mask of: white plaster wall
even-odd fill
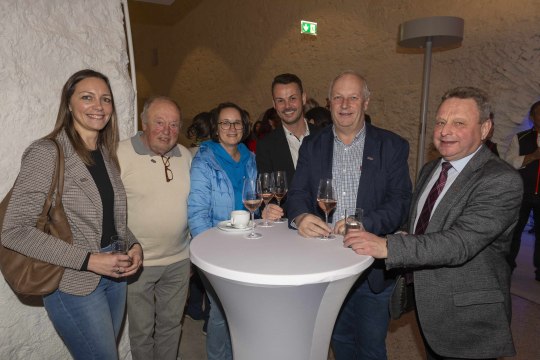
[[[128,57],[123,22],[123,15],[120,0],[0,0],[0,197],[4,196],[12,185],[18,173],[22,152],[32,141],[50,132],[55,122],[61,88],[71,74],[83,68],[92,68],[106,74],[110,79],[120,122],[121,137],[125,138],[134,133],[133,112],[134,93],[128,71]],[[16,297],[4,280],[0,276],[0,359],[70,359],[69,354],[51,324],[43,307],[38,305],[28,305]],[[120,359],[131,359],[125,330],[120,345]]]

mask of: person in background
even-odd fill
[[[304,109],[303,107],[304,114],[311,110],[312,109],[320,106],[319,104],[314,98],[310,97],[306,99],[306,103],[304,105]]]
[[[211,114],[208,112],[202,112],[194,116],[191,124],[187,130],[187,137],[193,141],[189,149],[194,157],[201,143],[209,138],[210,130],[210,122]]]
[[[408,164],[409,145],[406,140],[389,131],[378,128],[365,122],[364,117],[371,96],[365,78],[353,71],[345,71],[332,80],[329,90],[333,126],[327,126],[305,140],[301,147],[295,176],[289,191],[288,210],[290,226],[297,229],[299,234],[305,237],[321,237],[333,232],[342,233],[345,209],[363,208],[363,225],[366,230],[382,235],[390,234],[399,229],[406,221],[411,197],[411,183]],[[384,271],[384,262],[376,261],[355,283],[345,301],[338,316],[332,336],[332,346],[336,360],[367,359],[386,359],[386,336],[390,319],[389,312],[389,301],[395,282],[394,278]],[[318,215],[317,190],[321,178],[332,178],[335,185],[334,191],[337,195],[337,206],[332,217],[334,225],[333,229]]]
[[[524,189],[523,197],[519,214],[519,220],[515,229],[508,258],[512,271],[516,266],[516,258],[519,252],[522,233],[527,222],[532,209],[533,212],[535,240],[535,244],[533,258],[533,263],[535,267],[535,279],[540,282],[540,170],[540,136],[538,135],[540,130],[540,101],[536,101],[531,107],[529,113],[529,117],[533,124],[532,128],[519,133],[513,138],[509,148],[505,156],[505,160],[518,170],[523,181]]]
[[[386,269],[408,268],[414,270],[413,274],[417,321],[422,334],[428,360],[457,359],[491,359],[514,356],[515,352],[511,331],[510,268],[506,260],[514,227],[517,221],[523,187],[517,172],[483,145],[491,127],[489,119],[490,105],[486,94],[480,89],[469,87],[451,89],[443,96],[437,111],[432,140],[442,157],[426,164],[421,171],[413,197],[407,233],[390,234],[385,238],[363,231],[349,231],[344,238],[344,246],[351,247],[357,253],[385,260]]]
[[[255,153],[256,149],[256,144],[258,140],[258,136],[257,135],[259,132],[261,128],[262,122],[259,120],[253,124],[252,129],[250,133],[244,142],[245,144],[251,152]]]
[[[192,264],[191,275],[189,285],[189,293],[186,304],[186,308],[184,312],[185,316],[195,321],[204,320],[202,331],[205,336],[207,332],[207,327],[210,308],[211,305],[206,294],[201,278]],[[211,118],[212,116],[210,112],[202,112],[194,116],[192,123],[187,130],[188,139],[193,139],[193,143],[189,149],[194,157],[197,152],[201,143],[209,139],[210,137]]]
[[[74,359],[118,359],[117,341],[124,316],[126,300],[126,278],[136,273],[142,264],[143,258],[141,247],[127,225],[126,195],[122,184],[116,152],[119,138],[118,123],[113,96],[108,78],[97,71],[86,69],[74,73],[63,86],[57,118],[53,131],[47,136],[32,143],[23,154],[21,168],[5,215],[1,237],[3,246],[39,260],[64,267],[65,270],[58,289],[42,299],[49,318]],[[56,146],[49,139],[56,139],[64,150],[65,161],[64,188],[62,198],[64,209],[70,224],[73,240],[72,245],[42,232],[35,227],[36,221],[42,211],[56,166],[57,152]],[[112,254],[111,237],[117,235],[125,238],[129,249],[127,254]]]
[[[187,295],[190,269],[189,250],[189,231],[187,223],[187,202],[190,180],[189,174],[192,157],[190,151],[182,145],[177,144],[181,123],[181,113],[178,104],[169,97],[158,96],[147,99],[141,114],[142,130],[131,138],[121,142],[118,151],[122,180],[126,190],[128,202],[128,225],[142,245],[145,256],[145,266],[128,283],[128,300],[129,334],[133,360],[176,360],[179,347],[183,310]]]
[[[245,143],[249,150],[254,153],[256,152],[257,142],[271,132],[274,127],[279,123],[275,119],[277,116],[274,109],[270,108],[262,115],[261,120],[256,121],[253,126],[252,130]]]
[[[264,134],[265,135],[269,133],[280,126],[281,126],[281,120],[277,113],[276,108],[272,107],[266,110],[261,120],[262,124],[265,125]],[[270,130],[266,125],[266,123],[270,125]]]
[[[317,128],[322,128],[332,124],[332,120],[330,110],[323,107],[315,107],[310,110],[306,112],[305,116],[308,121],[308,123],[313,125]]]
[[[255,157],[242,142],[249,133],[249,118],[247,112],[234,103],[227,102],[220,104],[212,111],[210,140],[202,143],[193,161],[191,171],[191,188],[188,200],[188,222],[193,237],[225,220],[230,219],[230,213],[234,210],[245,210],[242,199],[242,191],[244,178],[256,178],[257,174]],[[207,288],[207,293],[211,303],[208,327],[206,347],[208,360],[232,360],[232,349],[230,337],[226,321],[221,304],[212,289]],[[281,209],[274,204],[265,209],[263,217],[279,218],[282,214]]]
[[[210,306],[210,304],[201,279],[197,271],[192,267],[189,288],[189,294],[186,304],[185,315],[195,321],[204,320],[202,331],[204,335],[206,335]],[[201,112],[194,117],[192,123],[187,130],[188,139],[195,139],[189,149],[194,157],[197,152],[201,143],[209,139],[210,135],[211,112]]]
[[[489,115],[489,119],[491,122],[491,128],[488,134],[484,143],[488,149],[490,149],[496,156],[500,156],[497,148],[497,143],[492,142],[492,140],[491,140],[493,136],[495,126],[494,125],[494,115],[492,111]]]

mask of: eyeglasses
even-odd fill
[[[162,161],[165,167],[165,175],[167,183],[173,180],[173,173],[171,169],[170,168],[170,157],[168,157],[161,155]]]
[[[241,130],[243,129],[243,125],[242,122],[234,122],[225,121],[221,122],[218,122],[222,130],[229,130],[231,127],[232,126],[237,130]]]

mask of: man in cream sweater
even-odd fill
[[[129,333],[133,360],[164,359],[176,360],[178,351],[181,329],[181,320],[188,290],[190,266],[189,255],[189,231],[187,223],[187,199],[190,189],[190,168],[192,157],[190,151],[177,143],[181,122],[180,108],[172,99],[162,96],[150,98],[145,104],[141,115],[143,131],[119,144],[118,154],[121,170],[121,176],[127,193],[128,211],[128,225],[142,245],[144,253],[144,266],[128,285],[128,303]]]

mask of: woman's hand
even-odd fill
[[[97,274],[116,278],[120,278],[129,276],[135,274],[142,264],[142,247],[138,244],[136,244],[129,250],[127,255],[123,254],[103,253],[94,253],[90,255],[87,269]]]
[[[134,244],[128,252],[128,255],[131,259],[131,266],[124,268],[119,268],[119,269],[124,277],[130,276],[136,273],[143,264],[143,253],[142,248],[140,244]]]
[[[262,217],[263,219],[276,220],[280,218],[284,215],[284,212],[282,208],[277,205],[273,204],[268,204],[264,209],[262,212]]]
[[[119,278],[123,276],[122,269],[126,269],[132,265],[132,261],[130,256],[124,254],[102,253],[91,253],[88,264],[87,269],[97,274],[111,277],[115,278]]]

